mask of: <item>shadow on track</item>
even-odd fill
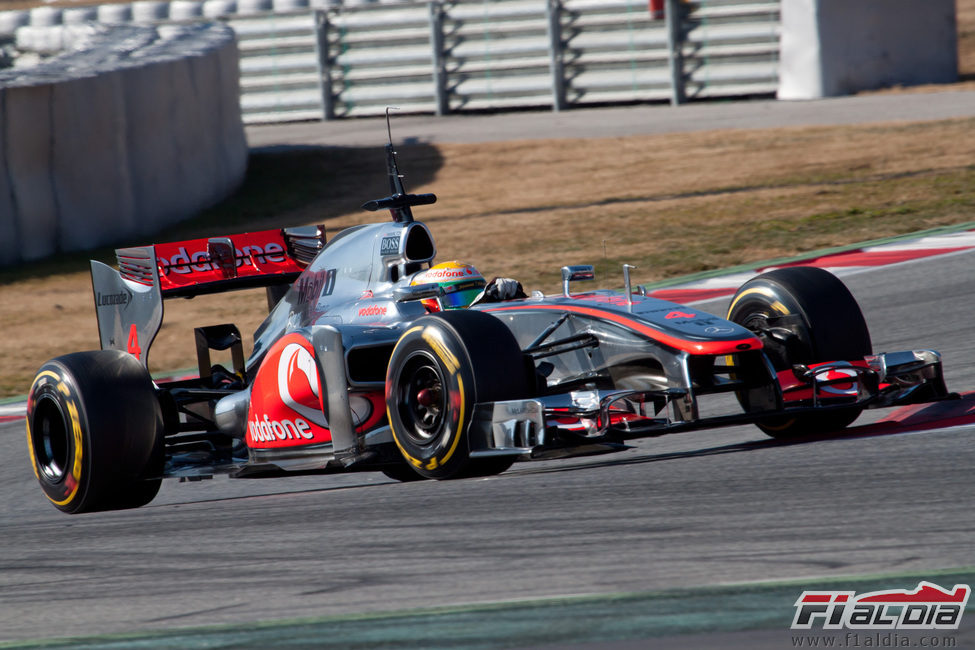
[[[699,449],[661,453],[650,453],[625,457],[614,456],[591,462],[550,465],[541,460],[521,463],[500,477],[510,477],[570,472],[697,458],[727,454],[736,454],[835,441],[933,431],[975,423],[975,391],[960,395],[958,399],[901,407],[877,422],[830,433],[784,440],[770,438],[722,445]],[[270,497],[332,493],[395,485],[395,481],[384,481],[380,483],[361,483],[353,485],[338,485],[230,496],[199,500],[189,499],[146,506],[145,508],[165,508],[176,506],[231,502]],[[322,473],[322,477],[337,475]],[[481,477],[473,480],[485,480]]]
[[[874,423],[833,432],[790,439],[771,439],[742,442],[695,450],[642,455],[637,457],[619,458],[569,466],[533,468],[517,472],[521,474],[549,473],[641,464],[724,454],[760,451],[766,449],[835,441],[942,430],[951,427],[975,424],[975,392],[959,394],[958,399],[949,399],[937,402],[901,407]]]

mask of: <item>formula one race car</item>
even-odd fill
[[[874,354],[864,318],[847,287],[825,270],[807,267],[780,268],[747,281],[732,299],[726,320],[634,290],[624,266],[624,291],[580,291],[578,282],[593,279],[592,266],[563,266],[561,295],[531,295],[457,310],[439,282],[416,283],[417,274],[429,270],[437,253],[429,228],[413,219],[411,207],[434,202],[436,196],[406,194],[391,143],[386,154],[392,196],[364,204],[365,210],[389,210],[393,220],[345,229],[326,242],[323,227],[304,227],[117,250],[119,270],[93,261],[91,271],[102,350],[58,356],[41,367],[29,393],[27,424],[31,463],[46,496],[58,509],[70,513],[143,506],[154,498],[164,477],[196,479],[223,472],[235,477],[374,470],[401,481],[499,474],[517,459],[541,459],[622,449],[626,440],[686,430],[748,422],[777,437],[815,435],[845,427],[866,408],[947,398],[939,354],[927,350]],[[199,377],[154,383],[147,370],[148,350],[162,323],[164,298],[197,296],[247,287],[267,287],[270,314],[255,334],[253,353],[245,360],[240,333],[232,323],[195,329]],[[210,364],[213,350],[230,351],[232,368]]]

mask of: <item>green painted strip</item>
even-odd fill
[[[645,639],[679,634],[780,629],[787,633],[794,614],[794,603],[803,589],[853,589],[860,593],[884,589],[913,589],[920,580],[933,581],[943,587],[975,583],[975,567],[916,572],[802,579],[637,593],[576,596],[379,613],[259,622],[247,625],[228,625],[160,632],[0,644],[0,648],[71,648],[79,650],[152,649],[264,648],[421,649],[456,648],[475,650],[516,646],[561,646],[572,644]]]

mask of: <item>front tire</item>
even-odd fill
[[[481,311],[444,311],[418,319],[400,338],[391,356],[387,373],[387,411],[394,440],[407,465],[420,476],[437,479],[490,475],[505,471],[514,461],[514,457],[471,458],[467,431],[476,403],[522,398],[529,394],[528,377],[519,345],[507,327],[494,317]]]
[[[56,508],[69,514],[143,506],[154,498],[160,488],[163,459],[162,426],[161,413],[148,372],[133,356],[117,350],[101,350],[71,354],[53,359],[43,365],[36,376],[28,398],[27,433],[30,456],[35,474],[44,493]]]
[[[763,342],[765,351],[776,371],[788,370],[797,364],[808,364],[832,361],[861,359],[871,353],[872,346],[866,322],[854,297],[838,278],[824,269],[813,267],[788,267],[761,274],[742,285],[731,301],[727,318],[755,332]],[[759,428],[772,437],[789,438],[833,431],[846,427],[858,417],[863,408],[852,407],[847,409],[803,416],[770,418],[758,423]]]

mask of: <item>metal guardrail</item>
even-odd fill
[[[663,100],[679,103],[692,99],[775,93],[776,89],[780,27],[779,0],[667,0],[667,21],[652,19],[646,0],[436,0],[428,2],[342,7],[277,14],[238,15],[227,19],[238,35],[241,63],[242,110],[247,123],[379,115],[390,105],[408,112],[445,114],[458,111],[550,106],[557,111],[586,104]]]
[[[406,112],[435,112],[435,99],[431,15],[439,2],[386,6],[370,6],[319,13],[324,37],[322,42],[328,44],[328,57],[323,57],[325,77],[329,82],[324,87],[326,98],[325,111],[326,119],[381,114],[387,106],[396,106]]]
[[[683,93],[686,98],[708,98],[773,93],[777,90],[780,28],[780,0],[772,0],[743,2],[738,0],[710,0],[688,4],[682,23],[681,56],[683,60]]]
[[[321,31],[316,23],[316,11],[306,10],[286,13],[268,13],[232,16],[225,21],[236,31],[240,61],[240,82],[242,115],[245,123],[251,123],[323,119],[322,69],[319,60],[319,35]]]

